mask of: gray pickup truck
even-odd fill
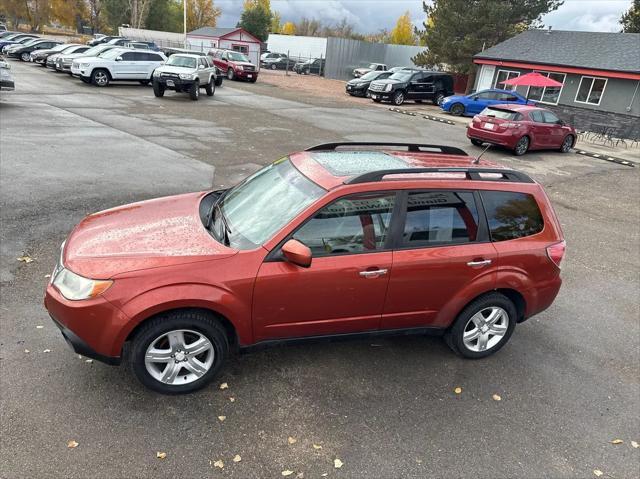
[[[205,89],[207,96],[213,96],[217,82],[217,70],[214,64],[208,57],[194,54],[180,54],[171,55],[165,64],[155,70],[153,74],[153,89],[155,97],[162,97],[167,89],[179,92],[187,92],[192,100],[198,100],[201,88]]]

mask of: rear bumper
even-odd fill
[[[513,149],[522,134],[523,133],[516,129],[511,129],[504,132],[497,132],[475,127],[471,124],[467,129],[467,137],[470,139],[474,139],[489,143],[498,145]]]
[[[13,80],[0,80],[0,90],[11,90],[11,91],[15,89],[15,84]]]

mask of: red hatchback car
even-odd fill
[[[525,174],[483,161],[477,164],[459,148],[413,144],[335,143],[314,147],[278,160],[231,189],[187,194],[135,203],[89,215],[79,223],[64,242],[45,297],[45,307],[75,352],[115,365],[125,358],[143,384],[162,393],[186,393],[204,386],[216,376],[231,349],[242,349],[304,338],[393,333],[441,334],[453,350],[466,358],[480,358],[496,352],[507,342],[517,324],[549,307],[561,287],[560,264],[566,249],[561,228],[543,188]]]
[[[489,106],[473,118],[467,129],[467,136],[475,146],[480,146],[484,143],[496,144],[511,149],[518,156],[525,154],[528,150],[547,149],[557,149],[564,153],[568,152],[575,144],[577,136],[575,129],[562,121],[552,112],[546,109],[535,106],[511,104]]]

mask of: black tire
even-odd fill
[[[215,85],[217,87],[221,87],[223,82],[223,77],[222,75],[218,75],[216,76]]]
[[[372,100],[375,101],[373,102],[380,103],[382,100],[378,98],[377,98]]]
[[[230,67],[227,71],[227,76],[228,80],[234,80],[235,76],[234,70],[231,68]]]
[[[165,86],[163,85],[157,81],[153,81],[153,90],[155,97],[163,97],[165,92]]]
[[[189,95],[191,99],[191,100],[196,101],[198,100],[199,96],[200,85],[198,80],[195,80],[191,86],[189,90]]]
[[[478,359],[483,358],[495,353],[507,343],[514,330],[517,318],[517,311],[512,301],[501,293],[494,292],[481,296],[465,307],[445,335],[444,339],[448,346],[457,354],[465,358],[472,359]],[[491,336],[498,340],[491,346],[481,351],[475,351],[471,349],[465,344],[464,337],[465,332],[476,327],[471,318],[478,313],[488,310],[490,308],[501,308],[506,314],[508,323],[506,326],[506,330],[502,338],[496,338],[490,334],[491,329],[488,330],[487,337]],[[489,343],[493,339],[488,339]],[[480,340],[478,339],[476,346]]]
[[[83,83],[89,84],[91,83],[91,79],[87,77],[81,76],[80,78]]]
[[[529,137],[525,135],[519,139],[514,148],[514,154],[517,156],[521,156],[525,154],[528,150],[530,145],[530,141]]]
[[[257,80],[257,78],[253,77],[255,78],[250,79],[249,82],[251,83],[255,83]]]
[[[20,56],[21,61],[26,62],[28,62],[30,59],[30,53],[26,52],[23,52]]]
[[[480,147],[484,144],[481,140],[473,139],[474,138],[470,139],[471,143],[476,146]]]
[[[423,100],[418,99],[414,100],[416,102],[414,103],[419,103],[419,104],[423,102],[421,101]]]
[[[391,100],[394,105],[399,106],[403,104],[405,100],[405,95],[403,91],[399,90],[393,94],[392,99],[393,100]]]
[[[271,66],[272,71],[273,70],[276,70],[277,68],[277,66],[274,62]]]
[[[207,96],[211,97],[214,96],[215,90],[215,82],[213,77],[211,77],[209,82],[205,87],[205,89]]]
[[[564,153],[568,153],[574,145],[575,141],[574,135],[570,134],[564,138],[564,139],[562,144],[560,148],[560,152]]]
[[[149,85],[150,81],[151,80],[140,80],[139,83],[144,86],[145,86]]]
[[[151,389],[163,394],[185,394],[195,391],[204,387],[214,379],[228,356],[229,344],[224,328],[214,316],[201,311],[193,310],[183,310],[162,314],[144,323],[133,338],[127,359],[130,369],[142,384]],[[185,330],[194,331],[206,337],[213,347],[213,363],[203,376],[189,383],[176,385],[166,384],[155,378],[149,372],[145,364],[145,357],[148,348],[156,339],[166,333],[175,330]]]
[[[432,100],[433,104],[438,106],[441,105],[445,97],[444,93],[442,92],[437,92],[433,99]]]
[[[454,103],[450,108],[450,113],[455,116],[461,116],[465,113],[465,108],[463,104],[459,103]]]
[[[107,70],[103,69],[94,69],[91,74],[91,83],[96,86],[101,87],[105,87],[109,85],[110,80],[110,76]]]

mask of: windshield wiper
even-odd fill
[[[221,209],[221,204],[218,202],[216,202],[216,207],[214,208],[218,210],[218,216],[222,222],[226,239],[225,244],[230,247],[230,237],[231,231],[228,225],[228,223]]]
[[[227,193],[228,189],[222,192],[215,201],[213,201],[207,213],[205,226],[208,230],[209,229],[213,218],[213,214],[218,203],[222,200],[226,193]]]

